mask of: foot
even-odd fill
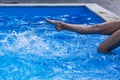
[[[63,27],[62,22],[55,20],[45,19],[47,22],[54,25],[57,31],[59,31],[63,30]]]

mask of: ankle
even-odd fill
[[[62,30],[67,30],[66,26],[65,28],[66,23],[62,22],[58,23],[61,25]]]

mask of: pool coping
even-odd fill
[[[73,3],[75,4],[71,3],[67,4],[63,4],[49,3],[44,3],[46,4],[43,3],[41,4],[0,4],[0,6],[85,6],[91,10],[96,14],[102,18],[106,21],[111,21],[120,20],[120,17],[113,13],[107,10],[99,5],[95,3],[88,3],[86,4],[82,3],[84,4],[78,3],[80,4]]]

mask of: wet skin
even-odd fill
[[[46,19],[47,22],[54,25],[57,31],[68,30],[80,33],[81,34],[99,34],[110,35],[104,42],[100,44],[98,48],[98,52],[107,53],[112,53],[111,51],[116,48],[120,46],[120,21],[105,22],[101,24],[98,24],[91,26],[78,25],[74,24],[69,24],[55,20]]]

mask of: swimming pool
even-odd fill
[[[105,80],[119,80],[120,78],[120,48],[114,49],[116,50],[112,51],[118,54],[109,55],[101,54],[97,52],[97,48],[101,42],[102,42],[109,36],[107,35],[100,35],[96,34],[92,35],[83,35],[73,32],[69,31],[65,31],[57,32],[52,25],[48,24],[44,19],[45,18],[55,19],[69,23],[72,23],[86,25],[91,25],[104,22],[105,20],[103,19],[85,6],[81,5],[83,6],[0,6],[0,80]]]

